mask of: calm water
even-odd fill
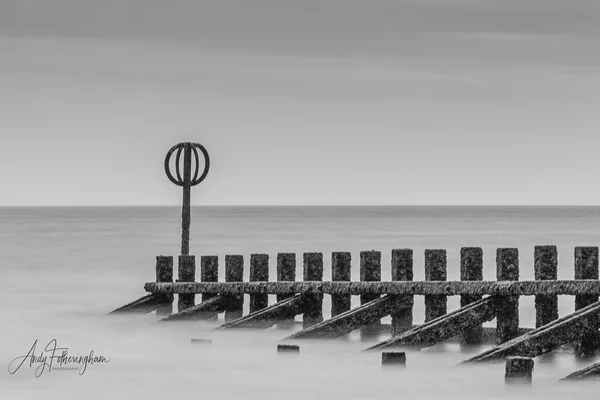
[[[274,329],[258,332],[211,332],[213,325],[203,323],[156,326],[154,316],[107,317],[105,313],[144,294],[143,283],[154,279],[155,255],[177,255],[179,248],[179,208],[0,208],[0,251],[2,284],[0,307],[3,318],[0,348],[0,360],[6,371],[0,375],[0,397],[9,399],[98,398],[112,396],[153,399],[191,395],[224,398],[262,399],[279,396],[289,399],[321,398],[342,399],[432,398],[459,399],[505,398],[584,399],[597,398],[598,383],[559,384],[557,380],[594,360],[578,361],[572,354],[562,353],[538,358],[532,388],[506,388],[503,381],[503,363],[456,369],[455,364],[482,349],[462,350],[456,345],[448,344],[408,354],[408,368],[404,371],[382,371],[379,354],[360,354],[367,344],[355,336],[333,342],[303,342],[300,358],[276,357],[275,342],[289,333]],[[519,247],[521,254],[521,279],[533,279],[533,245],[556,244],[559,249],[559,278],[570,279],[573,275],[573,247],[600,244],[600,207],[561,208],[393,207],[312,207],[194,208],[191,253],[197,255],[244,254],[247,261],[251,252],[271,254],[271,277],[275,277],[274,260],[277,252],[322,251],[325,259],[325,278],[332,276],[328,266],[332,250],[353,252],[353,279],[358,279],[358,251],[375,249],[382,251],[383,280],[389,280],[390,249],[407,247],[415,249],[415,280],[424,279],[423,254],[426,248],[448,249],[448,279],[459,279],[458,257],[460,246],[480,246],[484,248],[484,279],[495,278],[495,247]],[[81,377],[76,371],[52,370],[36,378],[27,363],[13,375],[7,373],[10,361],[27,353],[35,340],[39,340],[36,353],[54,338],[73,355],[91,352],[111,358],[109,363],[90,365]],[[533,326],[532,298],[521,299],[521,325]],[[213,339],[211,347],[190,347],[189,340],[195,336]],[[561,297],[560,306],[562,314],[573,311],[573,298]],[[415,322],[423,321],[423,300],[416,298]],[[458,298],[449,300],[449,310],[458,306]],[[329,303],[326,297],[325,313],[327,317]]]

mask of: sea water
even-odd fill
[[[528,399],[598,399],[599,382],[559,383],[559,379],[599,359],[579,359],[567,351],[537,357],[532,386],[506,387],[503,362],[459,368],[456,364],[489,347],[461,348],[457,343],[441,344],[421,351],[407,350],[407,368],[382,370],[380,354],[360,352],[376,340],[362,341],[357,333],[334,341],[302,341],[298,357],[278,356],[275,349],[279,340],[293,332],[274,328],[266,330],[213,331],[219,322],[157,324],[155,315],[106,315],[109,311],[145,295],[143,283],[155,280],[155,256],[179,254],[181,210],[176,207],[0,208],[0,361],[4,372],[0,373],[0,399],[201,398],[278,399],[491,399],[495,398]],[[444,248],[448,250],[448,280],[459,280],[459,253],[462,246],[478,246],[484,249],[484,280],[495,280],[495,249],[499,247],[519,247],[521,279],[533,279],[533,246],[551,244],[559,246],[559,279],[573,279],[573,247],[600,245],[600,207],[194,207],[191,231],[191,254],[220,256],[220,281],[224,272],[224,254],[243,254],[246,280],[250,253],[269,253],[271,280],[275,280],[276,253],[296,252],[298,265],[297,280],[301,279],[301,252],[324,252],[325,280],[331,279],[330,258],[333,251],[352,251],[352,279],[358,280],[360,250],[382,251],[382,280],[390,280],[391,249],[414,248],[414,280],[424,280],[424,249]],[[35,345],[34,356],[49,355],[51,347],[67,349],[71,362],[60,364],[56,357],[51,371],[40,359],[19,364]],[[533,298],[521,298],[521,326],[534,326]],[[561,315],[574,311],[573,297],[560,296],[559,305]],[[424,320],[423,298],[415,297],[415,324]],[[192,346],[191,338],[211,339],[212,345]],[[82,364],[81,359],[92,352],[97,362]],[[330,299],[325,295],[324,317],[330,316]],[[457,296],[449,298],[449,310],[459,307]]]

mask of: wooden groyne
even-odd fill
[[[289,327],[295,316],[303,314],[303,329],[284,338],[291,339],[312,338],[333,339],[359,329],[364,337],[382,333],[381,318],[392,316],[392,325],[386,328],[391,338],[368,349],[373,350],[406,345],[426,347],[458,336],[464,345],[485,343],[482,323],[496,319],[495,342],[498,346],[465,362],[473,362],[508,356],[534,357],[567,343],[574,343],[577,352],[582,355],[594,353],[600,345],[600,313],[597,247],[576,247],[574,251],[574,280],[557,280],[558,252],[556,246],[535,246],[534,251],[534,281],[519,281],[519,257],[517,248],[499,248],[496,253],[496,281],[483,281],[483,250],[474,246],[460,249],[460,281],[447,281],[447,251],[438,249],[425,250],[425,281],[413,281],[413,250],[397,249],[391,251],[391,281],[381,281],[381,253],[377,251],[360,252],[360,282],[351,282],[351,253],[333,252],[331,259],[331,281],[323,281],[323,254],[306,252],[302,256],[302,281],[296,281],[296,254],[280,252],[277,256],[277,281],[268,281],[269,259],[268,254],[251,254],[250,259],[250,282],[243,282],[245,260],[242,255],[225,255],[225,282],[218,282],[219,260],[217,256],[201,256],[200,282],[195,281],[195,257],[179,256],[178,282],[172,282],[172,257],[157,256],[156,281],[144,284],[148,295],[113,312],[137,311],[144,312],[157,311],[164,321],[187,319],[199,320],[214,319],[218,313],[224,313],[226,323],[218,329],[251,328],[265,328],[275,325]],[[536,328],[528,331],[519,327],[519,296],[534,296]],[[425,322],[421,326],[413,323],[413,296],[425,296]],[[559,318],[557,299],[559,295],[575,296],[575,312]],[[323,320],[323,295],[331,295],[331,319]],[[447,296],[460,296],[461,308],[449,312],[447,308]],[[249,315],[242,315],[245,293],[250,297]],[[361,306],[351,309],[350,296],[360,296]],[[175,293],[179,297],[177,313],[171,313]],[[269,295],[276,297],[276,303],[268,305]]]
[[[165,170],[170,180],[183,189],[181,254],[178,258],[177,281],[173,279],[173,256],[156,257],[156,280],[143,285],[148,295],[117,309],[113,313],[137,312],[148,313],[155,311],[162,324],[180,320],[218,320],[218,314],[224,314],[225,323],[216,328],[221,330],[240,328],[266,329],[273,326],[288,329],[296,326],[295,317],[302,314],[302,329],[291,334],[287,333],[282,339],[295,340],[314,338],[330,340],[359,329],[362,337],[372,337],[387,331],[389,338],[366,349],[370,351],[406,346],[428,347],[444,341],[458,339],[464,347],[492,342],[495,346],[462,362],[468,364],[506,358],[506,381],[530,381],[535,357],[570,343],[580,357],[592,355],[600,348],[600,308],[599,247],[576,247],[574,251],[573,280],[558,280],[558,250],[555,245],[534,246],[533,281],[520,281],[519,249],[499,248],[496,252],[496,281],[483,281],[483,250],[477,246],[460,248],[459,281],[447,281],[447,251],[443,249],[427,249],[424,253],[425,281],[414,281],[413,249],[395,249],[391,251],[391,281],[382,281],[381,252],[373,250],[359,252],[359,282],[351,281],[352,253],[335,251],[331,255],[331,281],[324,281],[323,253],[308,252],[299,257],[294,253],[278,253],[276,259],[276,281],[270,280],[269,254],[251,254],[249,258],[249,282],[244,281],[245,256],[237,254],[224,256],[224,281],[219,281],[219,256],[200,256],[200,281],[196,281],[196,257],[189,254],[190,224],[190,189],[205,179],[210,164],[206,150],[198,143],[182,143],[172,147],[165,160]],[[520,328],[519,317],[519,296],[535,296],[535,328]],[[575,312],[560,317],[558,306],[558,295],[574,296]],[[425,309],[424,324],[414,325],[414,296],[424,296]],[[382,364],[406,364],[405,352],[383,352]],[[600,375],[597,363],[566,378],[575,379]],[[324,320],[323,296],[331,296],[331,318]],[[448,296],[460,296],[460,308],[448,310]],[[278,351],[299,353],[298,345],[280,345]],[[204,171],[200,174],[198,150],[205,156]],[[302,260],[302,281],[297,281],[297,260]],[[249,314],[243,315],[245,295],[249,295]],[[360,296],[360,306],[352,308],[352,296]],[[496,319],[496,328],[484,328],[482,324]],[[175,175],[170,171],[171,159],[175,153]],[[381,325],[381,319],[391,316],[390,326]],[[182,154],[184,170],[182,174],[180,159]],[[173,311],[177,294],[177,312]],[[190,172],[195,159],[195,173]],[[276,301],[269,305],[269,295]]]

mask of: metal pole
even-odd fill
[[[190,200],[191,194],[191,163],[192,149],[189,143],[186,143],[184,150],[184,174],[183,195],[182,218],[182,232],[181,255],[189,255],[190,228],[191,214]]]

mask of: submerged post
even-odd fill
[[[576,247],[574,252],[575,268],[575,279],[590,279],[599,280],[599,251],[598,247]],[[600,333],[594,332],[583,336],[576,344],[576,353],[580,356],[587,356],[594,355],[600,347]],[[577,295],[575,298],[575,312],[598,301],[598,295]]]
[[[425,279],[428,281],[447,281],[447,255],[446,250],[440,249],[433,250],[428,248],[425,252]],[[425,322],[426,322],[444,315],[447,313],[447,295],[425,295]]]
[[[322,311],[323,301],[323,294],[307,294],[305,302],[307,303],[306,310],[303,314],[303,328],[305,329],[323,321],[323,315]],[[323,281],[323,253],[303,253],[303,281]]]
[[[503,296],[503,307],[497,311],[497,344],[501,344],[519,336],[519,296]],[[517,248],[498,248],[496,255],[496,266],[497,264],[496,275],[498,281],[519,281],[519,252]]]
[[[535,280],[557,280],[558,251],[556,246],[535,246],[534,254]],[[536,328],[547,324],[558,319],[558,295],[535,295],[536,322]]]
[[[267,282],[269,279],[269,254],[251,254],[250,259],[250,271],[249,280],[252,281]],[[249,309],[250,313],[266,308],[268,305],[268,294],[252,294],[250,297],[250,302]]]
[[[505,382],[508,384],[520,383],[524,383],[529,384],[532,380],[532,374],[534,366],[534,361],[532,358],[524,357],[509,357],[506,359],[505,370]]]
[[[156,282],[173,282],[173,256],[156,256]],[[173,311],[173,302],[174,298],[173,294],[163,294],[165,304],[158,307],[156,311],[157,316],[162,317],[171,315]]]
[[[351,281],[351,252],[332,252],[332,281]],[[332,301],[331,310],[331,316],[332,318],[351,309],[351,294],[334,294],[330,296]]]
[[[360,254],[360,281],[381,281],[381,252],[377,251],[362,251]],[[361,328],[361,336],[366,337],[375,335],[380,331],[381,319],[372,324]],[[361,294],[360,297],[361,306],[380,297],[380,295],[374,294]]]
[[[243,280],[244,260],[242,255],[225,255],[225,282],[242,282]],[[243,317],[243,311],[244,295],[242,294],[228,295],[228,302],[225,313],[225,321],[231,321]]]
[[[476,247],[462,247],[460,255],[460,279],[463,281],[483,281],[483,252],[482,248]],[[475,327],[465,330],[461,336],[461,343],[466,345],[479,344],[482,342],[483,334],[483,328],[481,324]],[[460,300],[460,304],[461,308],[466,306],[482,298],[482,295],[461,295]]]
[[[392,281],[413,281],[413,249],[393,249],[391,255]],[[391,315],[392,319],[391,330],[392,337],[401,333],[412,329],[413,321],[413,308],[411,307],[400,311]],[[398,299],[410,299],[412,302],[413,296],[404,296]]]

